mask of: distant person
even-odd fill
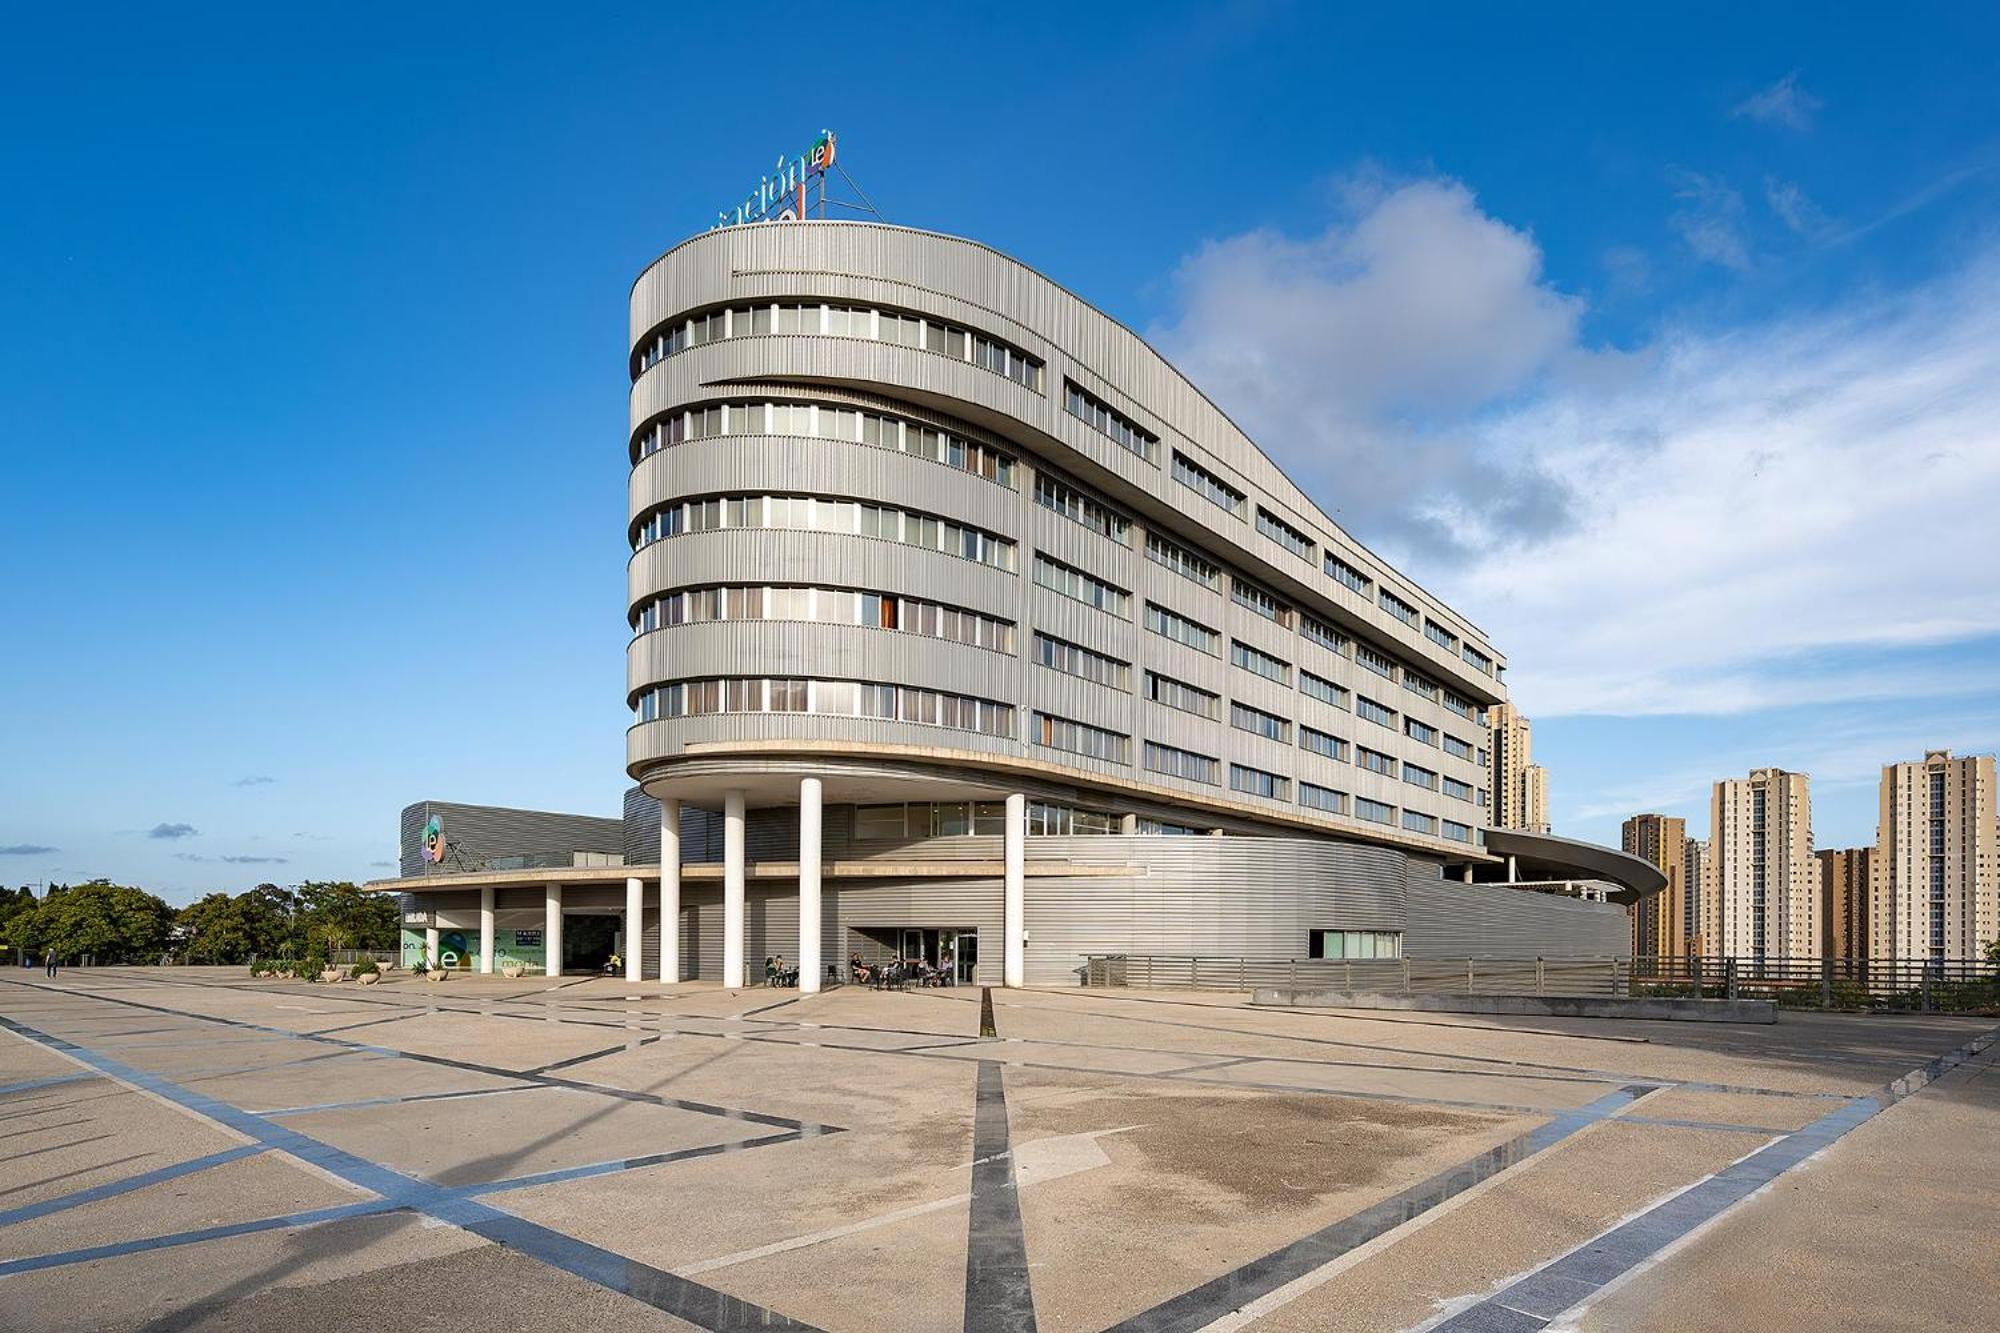
[[[58,956],[53,949],[47,951],[45,956],[46,970],[46,977],[53,978],[57,976],[59,963]]]

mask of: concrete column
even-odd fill
[[[1003,984],[1008,987],[1022,987],[1025,982],[1025,890],[1024,875],[1026,820],[1026,800],[1024,794],[1016,793],[1006,797],[1004,829]]]
[[[483,974],[491,974],[494,970],[494,939],[496,931],[495,920],[495,890],[491,885],[480,888],[480,940],[478,969]]]
[[[439,957],[440,945],[440,931],[438,925],[432,924],[425,929],[426,966],[433,968],[441,967],[441,961]]]
[[[1507,873],[1509,882],[1518,882],[1519,878],[1517,856],[1510,853],[1507,857]]]
[[[799,837],[799,982],[801,994],[817,993],[821,989],[822,965],[821,956],[822,822],[822,783],[818,778],[801,779]]]
[[[550,883],[545,886],[545,926],[544,930],[545,974],[551,977],[560,977],[562,964],[562,884]]]
[[[680,836],[680,801],[676,798],[661,801],[661,867],[660,890],[661,914],[661,983],[670,986],[679,980],[681,971],[679,926],[681,859]]]
[[[626,880],[626,902],[624,928],[624,971],[627,982],[638,982],[641,978],[641,961],[643,926],[643,879],[629,876]]]
[[[1472,864],[1468,862],[1463,868],[1462,873],[1462,881],[1469,884],[1474,882],[1474,868]]]
[[[745,924],[745,794],[740,788],[725,792],[724,827],[723,982],[726,987],[737,988],[744,986]]]

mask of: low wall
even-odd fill
[[[1259,1005],[1551,1017],[1599,1018],[1775,1024],[1777,1007],[1773,1001],[1642,997],[1608,997],[1420,994],[1416,995],[1266,987],[1254,990],[1253,1003]]]

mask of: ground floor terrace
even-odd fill
[[[2000,1173],[2000,1076],[1991,1020],[1791,1014],[1765,1027],[1264,1011],[1235,996],[1056,989],[796,992],[468,976],[438,985],[398,975],[373,988],[250,980],[239,970],[181,968],[0,973],[0,1326],[15,1331],[555,1327],[601,1330],[1244,1330],[1977,1328],[1999,1304],[1990,1186]]]

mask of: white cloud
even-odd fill
[[[1800,131],[1810,128],[1815,114],[1825,103],[1799,85],[1799,71],[1793,71],[1772,85],[1747,98],[1732,109],[1732,117],[1752,119],[1764,123]]]
[[[1828,229],[1828,221],[1825,215],[1803,189],[1796,184],[1768,176],[1764,180],[1765,199],[1772,212],[1794,233],[1809,238],[1825,234]]]
[[[1723,330],[1671,323],[1649,346],[1622,356],[1579,344],[1580,303],[1547,284],[1532,237],[1484,214],[1456,182],[1426,180],[1352,201],[1352,212],[1319,237],[1299,241],[1265,231],[1206,246],[1179,271],[1180,311],[1154,333],[1165,350],[1343,523],[1483,624],[1511,659],[1513,692],[1529,713],[1733,713],[1784,704],[1991,689],[1991,662],[1912,668],[1884,656],[1892,649],[2000,636],[2000,584],[1994,579],[2000,464],[2000,255],[1911,290]]]
[[[1749,247],[1744,232],[1744,207],[1741,195],[1724,180],[1676,167],[1668,171],[1668,181],[1679,205],[1671,215],[1668,223],[1696,256],[1702,260],[1740,271],[1749,268]]]

